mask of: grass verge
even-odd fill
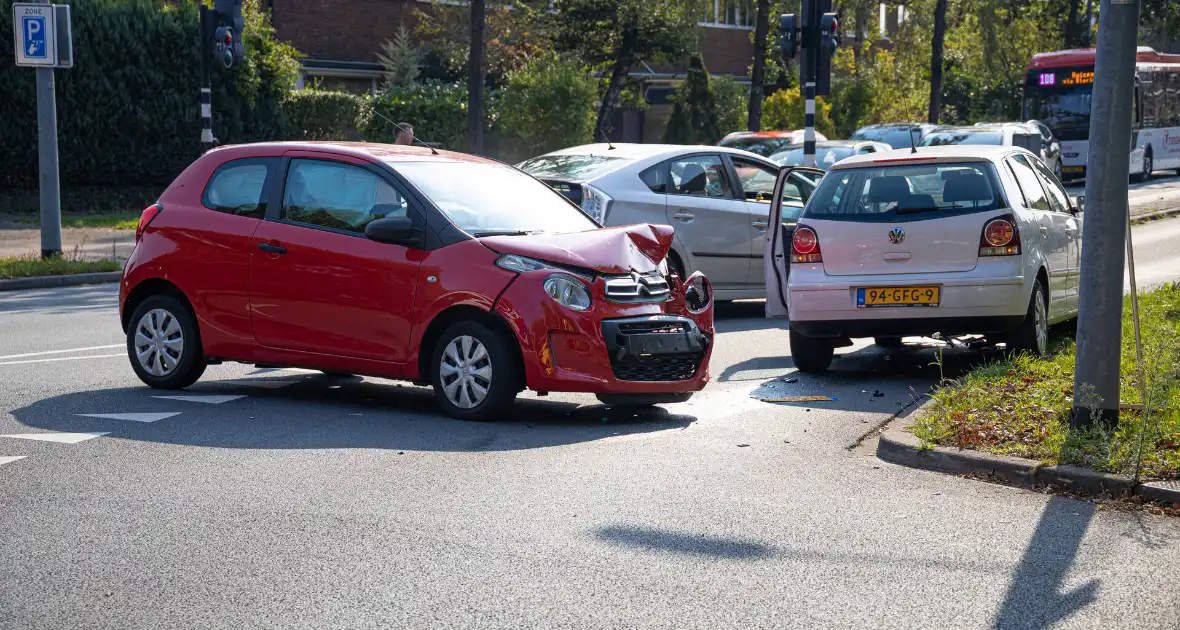
[[[954,381],[946,383],[933,396],[936,402],[931,413],[919,419],[911,431],[927,444],[965,448],[1040,460],[1049,464],[1072,464],[1104,472],[1134,474],[1143,432],[1142,475],[1157,478],[1180,478],[1180,282],[1140,295],[1140,307],[1146,386],[1147,414],[1129,406],[1145,402],[1139,384],[1129,297],[1124,306],[1121,364],[1121,393],[1123,406],[1118,425],[1108,430],[1098,428],[1071,433],[1068,418],[1072,404],[1075,350],[1073,339],[1064,342],[1045,358],[1035,359],[1027,355],[983,366]]]
[[[119,262],[112,260],[84,260],[76,256],[70,256],[47,259],[43,259],[35,255],[0,257],[0,279],[10,279],[42,276],[63,275],[85,273],[117,271],[122,270]]]
[[[126,213],[73,217],[62,217],[62,227],[71,228],[110,228],[120,230],[134,230],[137,226],[140,215]],[[15,221],[20,224],[40,226],[39,217],[20,217]]]

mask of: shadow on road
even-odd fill
[[[749,560],[767,558],[775,553],[771,547],[759,543],[707,536],[691,536],[653,529],[624,526],[606,526],[596,532],[599,539],[625,547],[717,558]]]
[[[1077,612],[1095,600],[1099,584],[1098,580],[1090,580],[1068,592],[1064,591],[1064,582],[1074,562],[1089,524],[1097,509],[1095,504],[1063,497],[1053,497],[1047,504],[1023,558],[1015,571],[1004,602],[995,622],[996,630],[1026,629],[1030,630],[1048,628]]]
[[[610,437],[687,428],[697,417],[677,414],[659,407],[636,408],[589,405],[521,398],[503,422],[467,422],[441,417],[431,389],[345,377],[289,375],[248,379],[241,381],[203,381],[183,391],[168,392],[139,387],[72,393],[45,399],[11,412],[17,421],[31,428],[68,432],[106,432],[113,438],[189,446],[250,449],[294,449],[371,448],[413,451],[495,451],[529,449],[593,441]],[[182,415],[153,423],[79,416],[89,414],[178,412]],[[153,398],[162,395],[249,395],[245,398],[215,405]]]

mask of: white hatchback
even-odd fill
[[[1041,355],[1047,351],[1049,325],[1077,317],[1079,291],[1082,199],[1071,199],[1059,181],[1037,156],[1025,149],[996,146],[943,146],[857,156],[839,162],[827,172],[804,208],[789,243],[776,231],[768,231],[766,242],[767,315],[790,318],[791,357],[802,372],[820,372],[829,368],[835,348],[850,345],[853,337],[874,337],[880,345],[896,345],[905,336],[984,334],[1015,349]],[[779,177],[780,186],[792,169],[785,167]],[[781,209],[774,203],[770,220],[776,219]]]

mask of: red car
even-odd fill
[[[549,186],[516,169],[488,159],[418,147],[338,143],[269,143],[215,148],[190,165],[142,215],[121,283],[120,313],[131,363],[139,378],[153,388],[182,389],[198,380],[207,365],[230,361],[376,376],[433,385],[438,402],[452,417],[486,419],[506,411],[521,390],[588,392],[609,404],[647,404],[682,401],[706,386],[713,335],[712,290],[706,278],[696,273],[685,282],[668,274],[664,258],[672,243],[672,227],[647,225],[604,228]]]

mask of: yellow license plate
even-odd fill
[[[920,287],[885,287],[863,288],[857,289],[857,308],[901,306],[906,307],[937,307],[940,302],[940,287],[934,286],[924,286]]]
[[[1063,172],[1071,173],[1075,173],[1084,172],[1085,168],[1084,166],[1067,166],[1063,168]]]

